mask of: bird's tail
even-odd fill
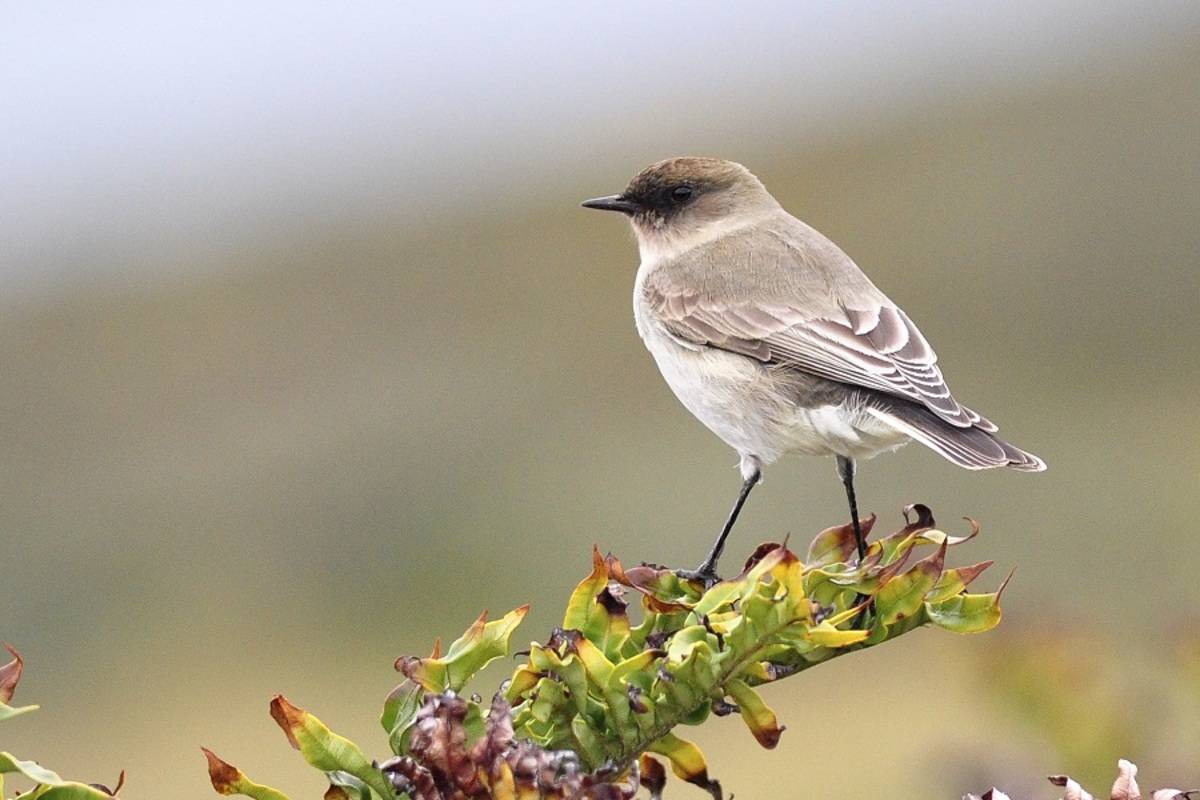
[[[993,434],[978,427],[958,427],[942,419],[924,407],[902,400],[878,398],[867,411],[873,415],[890,424],[959,466],[973,470],[1007,467],[1022,471],[1037,472],[1045,470],[1046,465],[1041,459],[1002,440]]]

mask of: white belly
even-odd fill
[[[908,436],[863,409],[862,401],[845,400],[837,403],[807,405],[803,400],[807,386],[821,381],[770,368],[748,357],[709,348],[692,349],[676,341],[654,323],[642,318],[638,327],[665,380],[684,406],[714,433],[742,455],[769,464],[788,452],[807,455],[837,455],[865,459],[908,442]]]

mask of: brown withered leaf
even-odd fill
[[[216,756],[213,752],[205,748],[201,748],[206,758],[208,771],[213,788],[219,794],[227,796],[243,796],[252,797],[258,800],[287,800],[286,796],[279,791],[252,781],[240,770]],[[121,772],[116,789],[108,793],[115,797],[123,786],[125,774]],[[102,787],[96,787],[103,791],[109,791]],[[342,800],[335,796],[332,800]]]
[[[207,761],[209,775],[213,787],[219,794],[226,795],[232,793],[234,784],[241,780],[242,774],[237,768],[215,755],[211,750],[201,747]]]
[[[463,724],[469,709],[468,703],[460,697],[448,693],[443,695],[432,695],[432,702],[427,702],[418,713],[410,740],[410,751],[422,764],[460,789],[469,792],[478,789],[478,781],[473,761],[466,748],[467,731]]]
[[[956,568],[955,573],[956,577],[961,581],[964,587],[970,585],[973,581],[994,564],[993,560],[988,560],[978,563]]]
[[[967,522],[971,530],[962,540],[964,542],[969,541],[978,536],[981,531],[981,524],[973,518],[965,515],[962,519]]]
[[[293,705],[282,695],[275,695],[270,704],[270,714],[285,734],[293,749],[300,750],[300,744],[293,729],[303,724],[304,714],[303,710]]]
[[[661,800],[667,778],[665,769],[660,762],[647,755],[643,754],[639,759],[639,781],[642,787],[646,788],[650,794],[650,800]]]
[[[546,750],[530,740],[514,740],[511,706],[501,693],[496,696],[484,722],[485,734],[469,748],[465,748],[465,703],[451,692],[425,696],[411,744],[410,755],[393,758],[378,766],[397,791],[406,793],[414,800],[463,800],[467,798],[540,798],[544,800],[633,800],[638,789],[639,771],[636,767],[616,771],[600,769],[595,773],[584,773],[576,754],[567,750]]]
[[[781,543],[768,541],[759,544],[746,559],[743,566],[742,574],[746,573],[762,560],[767,554],[772,552],[782,546]]]
[[[905,507],[902,512],[907,526],[900,532],[907,535],[920,530],[931,529],[937,526],[931,508],[921,503],[914,503]]]
[[[606,587],[597,595],[596,602],[602,606],[610,616],[627,616],[627,604],[623,599],[623,589],[618,585],[611,585]]]
[[[511,713],[511,706],[502,693],[497,693],[493,698],[491,706],[485,722],[485,735],[471,748],[470,757],[475,763],[481,765],[489,765],[506,754],[512,744],[514,737]]]
[[[97,783],[89,784],[92,788],[96,789],[112,797],[117,797],[124,785],[126,778],[126,774],[124,770],[120,770],[115,788],[110,789],[106,785]]]
[[[11,701],[21,677],[24,663],[21,655],[13,646],[4,641],[3,646],[12,657],[12,661],[0,667],[0,702],[7,703]]]
[[[413,800],[444,800],[431,771],[409,756],[401,756],[388,760],[379,767],[388,777],[397,792],[406,794]]]
[[[605,556],[605,560],[608,570],[609,576],[614,580],[620,581],[624,571],[620,560],[610,552]]]

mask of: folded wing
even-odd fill
[[[673,287],[668,281],[656,280],[652,273],[643,285],[644,299],[670,334],[694,345],[704,345],[739,353],[766,363],[782,365],[845,384],[865,387],[921,404],[939,418],[959,428],[976,427],[989,432],[997,430],[996,425],[959,403],[952,395],[938,367],[936,353],[906,314],[875,291],[876,297],[862,298],[853,306],[839,305],[818,315],[804,311],[805,297],[789,303],[787,297],[767,297],[760,300],[713,301],[700,293]]]

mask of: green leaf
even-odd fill
[[[415,720],[417,713],[420,709],[424,695],[422,687],[410,680],[405,680],[387,695],[380,721],[388,736],[389,745],[394,755],[404,755],[406,751],[406,736]]]
[[[214,789],[220,795],[240,795],[259,800],[288,800],[287,796],[275,789],[253,782],[240,770],[217,756],[206,748],[201,748],[207,759],[209,776]]]
[[[510,681],[505,692],[507,699],[511,702],[519,702],[537,683],[544,675],[529,665],[521,665],[516,671]]]
[[[42,767],[34,761],[22,760],[17,758],[6,752],[0,752],[0,774],[8,774],[15,773],[23,775],[36,783],[51,786],[63,785],[65,781],[52,771]]]
[[[92,786],[81,783],[68,781],[56,786],[42,787],[26,795],[22,795],[22,800],[27,797],[31,800],[112,800],[113,795]]]
[[[719,796],[720,785],[709,778],[706,763],[702,752],[695,744],[677,737],[672,734],[668,734],[649,744],[648,751],[665,757],[670,761],[673,773],[683,780],[701,787],[710,792],[716,791],[715,796]]]
[[[876,611],[884,625],[890,625],[902,619],[912,616],[921,608],[927,594],[934,588],[941,573],[948,545],[944,541],[934,554],[918,562],[906,572],[892,579],[883,585],[875,596]]]
[[[756,551],[755,558],[747,569],[734,580],[740,589],[740,597],[744,602],[761,589],[761,581],[770,574],[786,559],[796,558],[781,544],[763,552],[767,545],[763,545]]]
[[[586,762],[592,765],[600,765],[605,759],[605,751],[602,739],[583,714],[577,714],[571,721],[571,731],[577,744],[576,751]]]
[[[725,581],[715,585],[706,591],[693,608],[693,612],[699,617],[703,617],[713,613],[718,609],[729,604],[741,594],[743,588],[740,583],[732,581]]]
[[[394,793],[390,783],[353,742],[333,732],[318,719],[304,710],[293,705],[281,695],[276,695],[270,705],[271,715],[283,730],[289,741],[302,755],[309,764],[325,772],[342,771],[350,774],[367,784],[381,799],[393,797]]]
[[[330,782],[330,788],[326,791],[324,800],[371,800],[372,794],[370,787],[353,776],[343,772],[336,771],[327,773],[327,778]]]
[[[1002,613],[999,601],[1003,586],[997,592],[986,594],[961,594],[940,602],[926,604],[926,611],[932,623],[947,630],[958,633],[977,633],[992,629],[1001,621]]]
[[[696,584],[680,579],[672,570],[642,565],[624,571],[620,577],[613,575],[624,584],[640,592],[643,596],[644,605],[648,610],[661,614],[671,614],[685,610],[696,601],[700,594]]]
[[[40,709],[38,705],[30,705],[18,707],[12,707],[0,702],[0,722],[9,719]]]
[[[567,606],[562,627],[569,630],[578,630],[611,658],[618,657],[621,648],[630,633],[630,626],[624,603],[610,588],[610,564],[600,553],[597,547],[593,547],[593,571],[573,592]]]
[[[683,661],[687,659],[696,645],[702,643],[716,646],[716,637],[709,633],[705,626],[696,624],[689,626],[675,633],[669,643],[667,650],[667,658],[671,661]]]
[[[713,791],[700,750],[671,733],[677,725],[698,724],[723,709],[725,697],[735,703],[749,729],[765,747],[775,746],[782,730],[778,718],[751,687],[783,678],[839,655],[887,641],[930,622],[936,613],[940,624],[965,631],[983,625],[994,608],[961,592],[987,564],[943,571],[947,548],[960,541],[934,529],[932,515],[922,506],[914,523],[874,543],[861,565],[854,557],[853,529],[845,525],[822,532],[809,550],[807,566],[783,545],[768,542],[755,549],[741,574],[706,589],[697,581],[681,580],[668,568],[645,565],[624,572],[613,557],[602,559],[594,550],[591,573],[574,591],[564,622],[545,645],[533,644],[527,663],[518,668],[509,687],[515,735],[551,749],[574,749],[589,769],[608,763],[625,764],[635,755],[653,752],[669,757],[675,774]],[[615,646],[603,614],[611,609],[596,600],[615,586],[629,586],[644,595],[643,621]],[[865,607],[876,606],[869,630],[856,627]]]
[[[728,694],[738,706],[741,716],[755,738],[764,748],[772,749],[777,745],[783,730],[774,712],[767,706],[758,693],[744,682],[735,679],[730,681],[727,686]]]
[[[870,631],[859,629],[844,630],[836,628],[827,620],[808,629],[805,633],[805,638],[814,644],[825,647],[838,648],[845,647],[864,641],[868,636]]]
[[[908,532],[907,528],[878,540],[869,544],[865,564],[872,566],[893,564],[897,558],[904,557],[911,549],[917,545],[919,532]]]
[[[599,648],[586,638],[578,637],[569,643],[570,651],[577,657],[584,667],[591,683],[601,688],[606,687],[613,672],[614,666]]]
[[[644,670],[657,659],[665,655],[665,651],[650,649],[641,652],[637,655],[618,663],[612,670],[609,677],[609,686],[616,686],[634,672]]]
[[[529,611],[529,605],[524,605],[510,612],[501,619],[489,622],[485,611],[468,630],[452,644],[444,657],[417,658],[413,657],[397,659],[396,668],[431,692],[441,693],[447,689],[460,692],[471,677],[494,660],[508,654],[510,636]]]
[[[30,799],[51,798],[51,800],[111,800],[112,795],[97,788],[86,784],[64,780],[54,772],[41,766],[33,761],[19,759],[6,752],[0,752],[0,774],[20,774],[39,785],[36,789],[22,796]]]

